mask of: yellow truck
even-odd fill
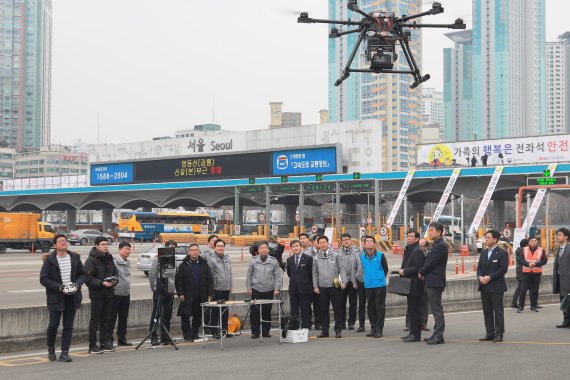
[[[15,249],[27,249],[30,251],[39,249],[43,252],[49,252],[52,246],[53,239],[55,235],[55,231],[51,224],[40,221],[40,215],[32,213],[8,213],[0,212],[0,254],[5,253],[8,248]]]

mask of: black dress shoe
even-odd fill
[[[367,335],[366,333],[366,337],[373,337],[375,333],[374,329],[373,331],[372,329]]]
[[[503,339],[502,335],[496,335],[493,339],[492,341],[495,343],[502,342],[503,340]]]
[[[403,339],[403,342],[407,342],[405,343],[412,342],[419,342],[421,341],[420,337],[417,337],[413,335],[409,335],[407,338]]]
[[[342,338],[342,336],[341,332],[337,332],[335,336],[335,338]]]
[[[251,339],[255,339],[259,338],[260,333],[258,332],[254,333],[252,333],[251,338]]]
[[[566,328],[570,327],[570,323],[566,322],[562,322],[560,325],[556,325],[556,328]]]
[[[425,341],[423,342],[427,342],[430,341],[434,339],[434,336],[433,335],[427,338],[422,339]]]
[[[429,346],[430,345],[445,344],[444,339],[445,338],[435,338],[431,340],[429,340],[426,342]]]
[[[133,344],[133,343],[125,339],[126,340],[119,340],[118,343],[119,346],[132,346]]]
[[[411,335],[412,337],[412,334],[408,334],[406,335],[401,337],[402,340],[404,340],[410,337]]]
[[[366,331],[364,330],[366,329],[362,326],[361,326],[355,331],[358,333]]]
[[[487,335],[483,338],[481,338],[478,340],[482,342],[487,341],[492,341],[494,340],[494,336],[492,335]]]
[[[60,355],[59,360],[61,362],[71,362],[72,360],[67,351],[62,351]]]
[[[531,307],[530,310],[534,312],[538,312],[540,311],[536,308],[538,307]]]
[[[377,331],[373,336],[373,338],[382,338],[383,334],[382,336],[382,333]]]
[[[322,333],[318,335],[317,338],[328,338],[329,336],[329,334]]]

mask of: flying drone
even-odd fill
[[[356,0],[349,0],[347,7],[353,12],[358,13],[364,17],[359,21],[345,20],[314,19],[309,17],[307,12],[302,12],[298,18],[298,23],[317,23],[334,24],[348,26],[356,26],[356,28],[342,31],[335,27],[330,30],[329,38],[336,38],[353,33],[359,33],[359,37],[343,70],[339,79],[334,84],[338,86],[354,72],[390,73],[399,74],[410,74],[414,77],[414,81],[410,88],[415,88],[420,84],[430,79],[430,74],[422,76],[410,49],[409,44],[411,33],[407,28],[434,28],[465,29],[466,25],[459,17],[453,24],[420,24],[411,20],[425,16],[443,13],[444,9],[440,3],[434,2],[430,10],[413,15],[396,17],[394,13],[377,10],[367,13],[359,8]],[[367,69],[354,69],[350,67],[363,40],[367,43],[365,54],[366,63],[371,66]],[[400,44],[410,70],[394,70],[394,64],[398,58],[396,51],[396,43]]]

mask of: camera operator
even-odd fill
[[[68,242],[66,236],[62,234],[58,234],[52,239],[56,249],[50,254],[45,256],[40,275],[40,282],[46,289],[47,306],[49,311],[49,324],[47,330],[48,357],[50,361],[56,361],[55,345],[58,328],[63,315],[63,325],[60,361],[69,363],[72,359],[68,355],[72,337],[75,312],[81,307],[82,295],[80,288],[85,282],[83,265],[78,254],[67,250]]]
[[[114,294],[114,287],[117,283],[116,281],[117,271],[112,256],[109,252],[109,243],[107,238],[103,236],[98,236],[95,240],[95,245],[92,249],[85,263],[84,268],[87,286],[89,290],[89,296],[91,300],[91,315],[89,325],[89,346],[88,353],[96,354],[100,354],[106,351],[111,352],[115,350],[112,344],[106,343],[106,337],[108,330],[110,315],[110,301]],[[99,329],[99,339],[101,347],[97,347],[97,332]],[[114,277],[114,282],[111,281],[110,277]]]
[[[283,270],[281,270],[277,258],[269,256],[270,247],[268,242],[261,242],[258,246],[259,255],[253,258],[250,263],[246,277],[246,288],[252,300],[259,299],[272,299],[279,296],[279,292],[281,288]],[[252,339],[258,338],[260,333],[260,323],[259,306],[253,305],[250,316],[252,331]],[[262,320],[266,321],[270,321],[272,305],[261,305]],[[262,325],[262,337],[271,337],[270,332],[271,322],[263,322]]]
[[[160,280],[160,268],[158,254],[152,262],[149,272],[149,280],[151,289],[153,293],[153,308],[150,321],[149,332],[153,331],[154,327],[158,320],[162,308],[162,323],[160,343],[164,345],[172,344],[165,330],[170,331],[170,321],[172,316],[173,300],[173,296],[175,292],[175,279],[176,269],[162,268],[162,275],[163,279],[167,279],[168,284],[167,289],[162,289],[162,284],[159,284]],[[165,248],[172,248],[176,249],[178,243],[174,240],[170,240],[165,243]],[[155,331],[151,337],[151,345],[155,346],[159,344],[158,336]]]
[[[250,248],[250,254],[254,257],[259,255],[259,246],[262,244],[266,244],[269,249],[269,256],[274,257],[277,261],[281,269],[285,271],[286,266],[282,258],[285,247],[283,241],[275,236],[270,236],[268,241],[263,242],[255,242]]]

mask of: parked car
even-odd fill
[[[83,246],[90,243],[94,243],[95,239],[99,236],[103,236],[108,238],[110,244],[114,243],[114,237],[110,235],[101,232],[97,230],[85,229],[79,229],[71,232],[67,234],[67,239],[71,245],[79,244]]]
[[[139,255],[137,263],[137,269],[144,272],[144,274],[148,276],[151,266],[152,262],[158,253],[158,249],[164,247],[163,245],[159,245],[151,248],[145,252]],[[186,244],[179,244],[175,251],[175,258],[177,267],[188,254],[189,246]]]

